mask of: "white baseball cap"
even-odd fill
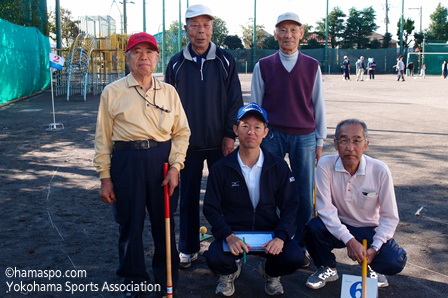
[[[292,21],[297,22],[300,27],[302,24],[300,21],[299,16],[296,14],[292,12],[287,12],[285,13],[280,15],[278,18],[275,26],[277,27],[281,22],[289,20]]]
[[[212,13],[211,9],[203,5],[199,4],[195,5],[188,6],[185,17],[187,19],[192,18],[203,15],[209,16],[213,21],[215,19]]]

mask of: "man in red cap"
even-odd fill
[[[102,93],[99,107],[95,139],[95,152],[94,163],[100,175],[101,181],[100,195],[104,202],[113,205],[114,217],[119,226],[120,235],[119,242],[119,264],[116,275],[125,278],[121,289],[125,297],[137,297],[139,293],[148,290],[149,275],[146,270],[142,237],[146,207],[150,218],[155,249],[152,265],[156,283],[161,285],[162,289],[166,289],[166,269],[165,226],[163,192],[163,185],[168,184],[173,211],[177,203],[179,171],[183,168],[190,132],[186,116],[176,90],[170,85],[163,83],[152,76],[158,61],[159,51],[154,37],[146,33],[139,33],[131,36],[126,47],[126,62],[131,71],[129,75],[107,86]],[[171,237],[173,285],[177,282],[179,261],[175,237]],[[167,161],[170,168],[165,179],[163,177],[163,165]],[[171,232],[174,236],[174,221],[171,219]]]

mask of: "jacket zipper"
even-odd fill
[[[203,81],[203,69],[204,59],[200,58],[201,60],[201,66],[200,71],[201,77],[201,81]]]

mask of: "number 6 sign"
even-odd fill
[[[344,274],[342,280],[341,294],[340,298],[362,298],[362,280],[361,276],[350,275]],[[367,287],[367,298],[378,298],[378,289],[377,280],[372,278],[368,278],[367,281],[368,286]]]

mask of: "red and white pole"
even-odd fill
[[[167,277],[167,293],[168,297],[173,297],[172,274],[171,249],[171,245],[170,222],[170,201],[168,191],[168,183],[164,187],[164,193],[165,213],[165,217],[166,251],[166,255]],[[164,179],[167,175],[168,171],[168,163],[164,163]]]

